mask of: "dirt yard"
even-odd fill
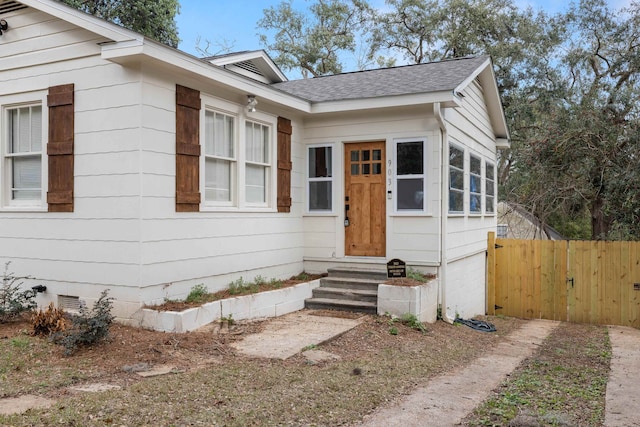
[[[82,349],[70,357],[63,356],[62,348],[40,338],[29,335],[29,323],[24,321],[0,325],[0,397],[4,398],[30,394],[52,399],[56,402],[48,409],[32,410],[22,415],[0,416],[0,425],[231,425],[344,425],[356,423],[380,405],[396,401],[432,377],[464,365],[493,347],[525,321],[511,318],[490,318],[498,329],[498,333],[482,333],[460,325],[451,325],[441,322],[426,326],[425,333],[385,317],[365,316],[362,325],[317,348],[337,356],[328,362],[312,363],[300,354],[284,361],[245,357],[235,353],[229,344],[263,328],[264,322],[243,323],[231,326],[215,324],[201,331],[182,334],[155,332],[118,325],[112,327],[109,339],[95,347]],[[73,387],[103,383],[120,388],[100,393],[77,392]],[[169,367],[170,374],[145,379],[138,373],[159,366]]]

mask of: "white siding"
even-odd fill
[[[386,259],[400,258],[411,264],[426,265],[437,265],[440,259],[439,227],[440,215],[440,136],[437,123],[429,109],[419,112],[403,109],[394,109],[381,112],[355,113],[329,117],[325,119],[313,119],[305,122],[305,150],[302,154],[302,164],[306,161],[306,145],[334,143],[334,216],[306,214],[304,219],[305,247],[305,259],[312,261],[332,261],[345,258],[344,215],[344,166],[343,159],[344,143],[359,141],[386,141],[386,156],[385,175],[389,168],[394,171],[396,165],[389,166],[389,160],[393,161],[394,140],[402,138],[425,138],[428,162],[425,166],[427,177],[428,214],[414,215],[395,214],[394,209],[395,199],[387,199],[387,236]],[[302,177],[303,185],[306,185],[305,169]],[[393,190],[393,184],[386,189]]]
[[[0,262],[12,261],[11,269],[20,275],[31,275],[49,287],[48,295],[66,294],[92,298],[98,296],[99,284],[108,287],[137,287],[139,282],[139,184],[139,110],[140,90],[138,73],[100,59],[100,48],[97,44],[102,38],[45,14],[29,8],[2,17],[10,22],[11,29],[3,34],[0,55],[0,96],[46,90],[50,86],[73,83],[75,87],[75,137],[74,180],[75,209],[73,213],[22,212],[0,211]]]
[[[468,319],[478,315],[485,315],[486,287],[485,289],[486,266],[486,258],[484,253],[480,253],[469,257],[464,258],[448,264],[445,290],[446,292],[446,311],[448,318],[453,319],[457,316]]]
[[[297,145],[300,123],[293,121],[292,172],[292,191],[293,205],[290,213],[276,213],[273,205],[268,212],[252,212],[248,209],[217,212],[180,213],[175,211],[175,78],[146,68],[142,85],[142,137],[140,150],[142,175],[141,219],[141,287],[148,289],[157,287],[158,293],[146,291],[141,298],[145,300],[161,292],[171,299],[185,294],[194,283],[203,283],[213,290],[225,287],[230,281],[241,276],[249,280],[259,274],[265,277],[287,278],[302,271],[302,250],[303,242],[301,213],[301,170],[300,149]],[[210,87],[200,87],[197,82],[179,81],[177,83],[200,90],[202,97],[219,97],[223,94]],[[243,98],[232,98],[225,101],[234,103],[242,110]],[[276,118],[279,112],[262,110]],[[276,173],[276,158],[270,171]]]
[[[475,80],[465,89],[461,107],[447,110],[445,116],[447,124],[448,142],[465,150],[465,171],[464,184],[465,194],[463,215],[448,215],[445,240],[447,264],[445,282],[445,296],[447,315],[452,319],[457,315],[468,318],[485,313],[485,254],[487,242],[487,233],[496,229],[496,214],[484,214],[484,196],[482,202],[483,209],[481,214],[470,214],[469,197],[470,185],[469,160],[472,155],[482,160],[482,176],[483,196],[484,191],[486,160],[496,166],[496,153],[495,140],[484,98],[482,87]]]

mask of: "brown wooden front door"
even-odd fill
[[[345,199],[344,203],[345,213],[345,252],[347,256],[367,256],[384,257],[386,248],[386,210],[385,187],[385,142],[368,142],[366,143],[350,143],[345,145]]]

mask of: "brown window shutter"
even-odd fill
[[[278,212],[290,212],[291,202],[291,171],[292,167],[291,156],[291,140],[292,130],[291,121],[285,118],[279,117],[278,122],[277,137],[278,151],[277,155],[278,159],[277,170],[277,206]]]
[[[199,212],[200,201],[199,182],[199,161],[200,153],[199,120],[201,104],[199,91],[178,85],[176,85],[176,212]]]
[[[73,212],[74,208],[74,84],[49,87],[47,100],[48,110],[48,140],[47,145],[48,167],[48,185],[47,200],[49,212]]]

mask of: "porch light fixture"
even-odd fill
[[[258,103],[257,98],[253,95],[248,95],[247,98],[247,104],[246,108],[247,112],[252,113],[256,112],[256,107]]]
[[[2,19],[0,19],[0,37],[3,33],[4,30],[5,32],[8,28],[8,24],[6,20]]]

